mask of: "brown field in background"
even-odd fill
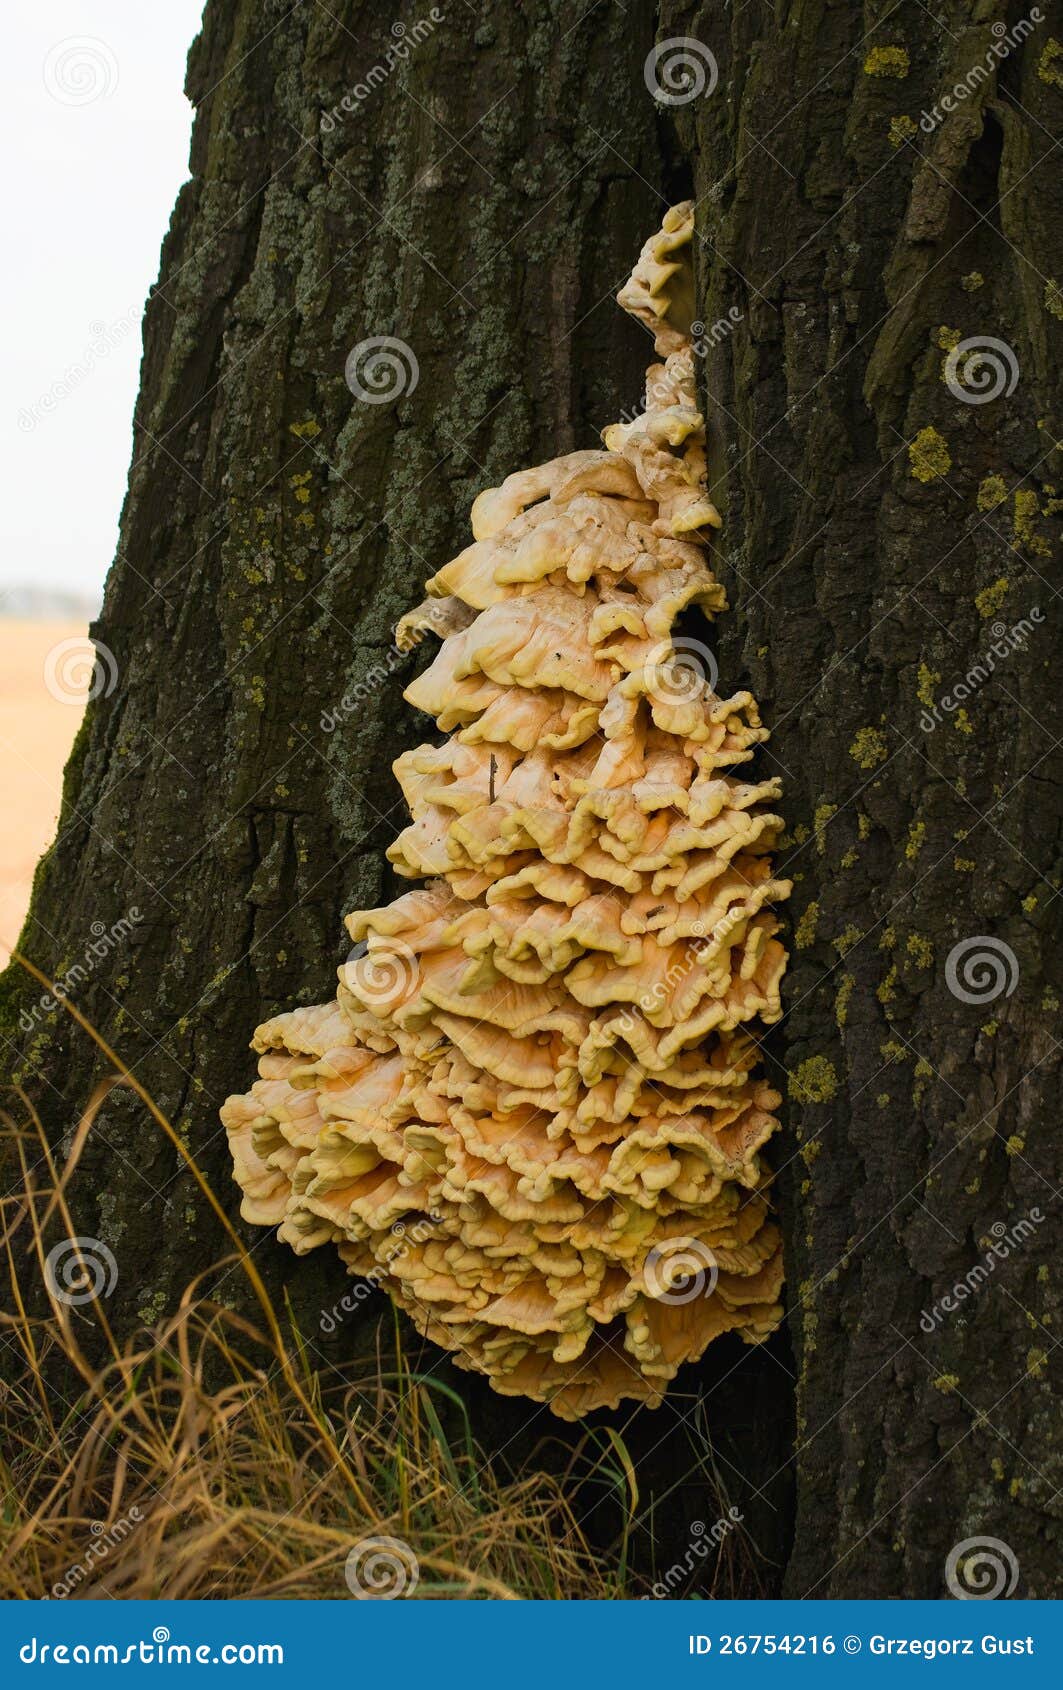
[[[0,964],[5,963],[23,925],[36,864],[54,837],[60,805],[63,769],[82,717],[90,669],[83,656],[90,651],[84,623],[0,618],[0,789],[3,793],[3,825],[0,831]],[[50,657],[64,641],[78,641],[78,647],[66,647],[50,665],[51,691],[45,676]]]

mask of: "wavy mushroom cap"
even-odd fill
[[[670,210],[619,299],[656,337],[643,415],[604,430],[604,448],[570,453],[481,492],[472,509],[473,542],[428,581],[426,601],[400,619],[395,642],[404,651],[435,632],[442,647],[404,695],[449,738],[405,752],[394,766],[411,819],[387,852],[399,874],[428,883],[346,920],[353,951],[339,970],[336,999],[274,1017],[255,1032],[260,1078],[222,1109],[246,1221],[273,1226],[297,1253],[334,1244],[348,1270],[381,1283],[423,1334],[504,1393],[538,1398],[569,1420],[629,1399],[655,1405],[679,1369],[727,1331],[756,1344],[780,1321],[781,1245],[766,1199],[765,1146],[777,1127],[778,1094],[756,1072],[755,1026],[778,1019],[785,957],[774,907],[791,889],[771,871],[780,783],[740,775],[766,736],[751,694],[718,695],[708,649],[675,627],[697,607],[708,619],[727,607],[706,548],[721,519],[706,491],[705,441],[690,348],[692,205]]]

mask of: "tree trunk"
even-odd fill
[[[1061,7],[1044,5],[1045,20],[938,123],[931,108],[1002,40],[999,5],[889,9],[797,2],[782,6],[664,8],[659,34],[698,37],[718,61],[717,89],[677,112],[699,206],[713,495],[726,517],[719,566],[737,613],[719,622],[721,672],[729,685],[749,684],[774,732],[769,754],[785,780],[795,931],[784,1024],[771,1043],[789,1078],[793,1151],[782,1159],[792,1334],[798,1355],[796,1540],[786,1581],[791,1596],[944,1596],[949,1551],[974,1535],[1002,1540],[1018,1561],[1021,1591],[1047,1597],[1057,1576],[1063,1436],[1049,1381],[1058,1364],[1059,1290],[1047,1281],[1062,1244],[1054,1099],[1058,1092],[1060,795],[1051,770],[1063,726],[1051,655],[1058,631],[1060,429],[1057,372],[1063,350],[1060,214]],[[943,366],[955,340],[986,342],[1006,389],[993,399],[962,354],[950,387]],[[997,642],[993,672],[964,699],[956,686]],[[995,1244],[992,1272],[965,1283]]]
[[[217,1106],[252,1073],[246,1039],[257,1020],[333,991],[344,911],[394,894],[382,853],[404,820],[389,762],[424,732],[400,697],[413,665],[391,649],[391,628],[430,572],[464,544],[471,497],[512,470],[595,440],[598,427],[638,403],[646,344],[612,299],[665,202],[696,193],[710,471],[725,525],[715,561],[735,609],[716,625],[723,686],[750,685],[775,733],[764,764],[785,775],[796,932],[786,1017],[766,1055],[789,1078],[791,1139],[778,1153],[799,1376],[795,1446],[788,1350],[718,1345],[661,1411],[622,1418],[650,1502],[682,1487],[645,1520],[645,1565],[666,1565],[710,1506],[689,1442],[700,1384],[724,1485],[766,1558],[761,1588],[776,1589],[798,1500],[787,1587],[793,1595],[944,1595],[946,1556],[968,1536],[1003,1539],[1030,1595],[1049,1594],[1063,1439],[1050,1414],[1056,1292],[1043,1281],[1061,1240],[1046,1110],[1056,1084],[1058,795],[1048,778],[1061,724],[1048,658],[1056,611],[1053,370],[1063,342],[1058,226],[1059,8],[942,122],[919,119],[993,45],[993,5],[955,2],[943,27],[918,6],[874,17],[842,4],[561,6],[409,10],[403,37],[389,5],[341,0],[326,8],[209,0],[188,73],[197,115],[191,160],[149,305],[129,493],[97,638],[113,654],[118,678],[91,706],[69,768],[58,840],[41,866],[22,950],[54,979],[124,920],[72,996],[179,1127],[224,1202],[237,1208]],[[129,1091],[113,1092],[79,1168],[81,1230],[108,1242],[120,1267],[111,1316],[155,1319],[224,1246],[180,1164]],[[6,977],[5,1031],[22,1045],[21,1075],[55,1142],[64,1142],[104,1068],[89,1040],[13,968]],[[261,1236],[255,1258],[311,1331],[340,1294],[331,1251],[297,1262]],[[953,341],[992,336],[1018,360],[1014,392],[977,404],[971,363],[941,379]],[[975,1003],[950,989],[952,947],[985,934],[1017,987]],[[702,93],[655,104],[646,55],[674,36],[699,42]],[[459,1375],[479,1430],[498,1445],[558,1428]],[[402,342],[398,393],[358,398],[344,377],[348,353],[383,335]],[[1026,617],[1030,631],[959,710],[938,704],[998,636]],[[1027,1229],[983,1283],[938,1318],[937,1304],[1025,1217]]]

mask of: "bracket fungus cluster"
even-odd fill
[[[773,907],[791,888],[772,874],[778,782],[740,777],[766,733],[749,692],[719,697],[676,619],[695,605],[710,615],[727,607],[708,565],[707,536],[721,521],[706,492],[704,421],[697,408],[690,329],[692,206],[672,208],[618,298],[655,336],[644,415],[604,430],[604,450],[576,451],[483,491],[472,506],[473,543],[427,583],[428,600],[398,626],[401,648],[431,630],[444,637],[433,663],[405,692],[447,737],[403,754],[394,765],[412,820],[387,853],[399,875],[425,883],[388,906],[348,916],[353,956],[340,970],[336,1000],[274,1016],[255,1031],[261,1078],[223,1108],[246,1221],[271,1226],[298,1252],[333,1243],[351,1273],[382,1283],[422,1332],[503,1392],[544,1400],[566,1419],[630,1398],[656,1404],[680,1367],[728,1329],[759,1342],[780,1320],[781,1255],[760,1159],[780,1098],[757,1072],[753,1024],[777,1019],[785,956]]]

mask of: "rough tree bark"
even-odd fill
[[[1048,657],[1057,620],[1053,360],[1063,340],[1057,140],[1063,108],[1059,8],[943,121],[921,131],[919,117],[997,41],[1002,7],[956,0],[938,20],[919,5],[782,4],[453,6],[426,34],[418,7],[404,8],[407,55],[385,79],[394,4],[209,0],[187,83],[197,111],[191,162],[150,302],[122,539],[96,635],[116,656],[118,685],[91,707],[68,772],[58,840],[41,867],[22,950],[54,978],[82,956],[93,928],[141,912],[130,939],[95,963],[76,1000],[167,1111],[234,1210],[216,1105],[249,1074],[248,1030],[267,1013],[331,992],[343,910],[392,895],[382,855],[402,816],[389,762],[424,733],[400,698],[411,664],[390,657],[391,625],[433,567],[463,544],[470,497],[514,468],[583,443],[638,398],[645,345],[611,300],[664,202],[695,192],[712,480],[726,523],[716,562],[736,608],[717,628],[722,677],[758,694],[785,779],[796,931],[786,1019],[765,1050],[788,1083],[790,1141],[778,1153],[799,1376],[795,1392],[785,1340],[755,1354],[719,1344],[674,1403],[624,1424],[650,1499],[681,1487],[647,1522],[646,1565],[665,1566],[712,1503],[691,1464],[689,1418],[701,1386],[725,1478],[766,1558],[762,1588],[777,1589],[792,1527],[790,1594],[942,1595],[949,1549],[974,1534],[1006,1541],[1031,1595],[1050,1593],[1063,1442],[1051,1413],[1060,1221],[1051,1154],[1057,1056],[1059,792],[1049,783],[1060,718]],[[109,1242],[120,1264],[112,1315],[154,1319],[221,1248],[186,1175],[129,1093],[112,1093],[79,1170],[82,1229]],[[60,1144],[103,1071],[92,1046],[61,1012],[18,1025],[38,993],[8,971],[4,1033],[21,1051],[15,1069]],[[377,334],[402,338],[417,357],[419,385],[387,405],[354,402],[343,375],[350,348]],[[1012,395],[975,406],[941,380],[956,335],[1004,341],[1020,369]],[[951,993],[945,964],[956,941],[984,933],[1012,949],[1019,984],[986,1007]],[[1011,626],[1037,606],[1044,618],[957,714],[926,733],[919,719],[985,650],[997,621]],[[310,1328],[337,1298],[333,1258],[300,1262],[256,1238],[256,1258]],[[655,104],[643,68],[656,39],[691,38],[719,71],[691,101]],[[1036,1209],[1043,1218],[957,1313],[919,1324],[999,1235]],[[529,1415],[460,1376],[480,1434],[525,1448]]]

